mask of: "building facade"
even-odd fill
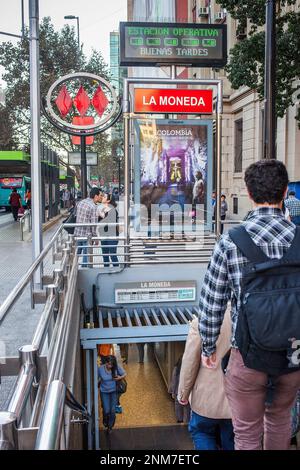
[[[119,63],[120,61],[120,42],[119,31],[110,32],[110,68],[111,80],[112,84],[115,88],[118,96],[122,95],[123,87],[123,78],[127,77],[127,68],[123,67],[120,67]],[[118,170],[118,174],[115,175],[115,179],[120,180],[124,165],[123,162],[123,151],[122,147],[123,137],[123,125],[122,120],[119,120],[111,129],[112,151],[114,160],[117,164]]]
[[[243,179],[244,170],[252,163],[263,158],[263,103],[256,92],[246,87],[242,87],[238,90],[233,90],[223,70],[215,71],[208,69],[194,69],[189,72],[198,78],[222,78],[224,85],[224,113],[222,147],[222,192],[226,194],[230,210],[230,217],[234,219],[242,219],[250,207],[249,201]],[[291,182],[300,182],[299,150],[300,146],[300,131],[295,118],[298,104],[288,109],[285,116],[277,120],[277,158],[286,164]],[[239,41],[243,40],[247,35],[247,30],[237,32],[237,20],[234,19],[213,0],[189,0],[189,21],[199,23],[226,23],[228,30],[228,52]],[[286,8],[298,8],[295,6]]]
[[[263,103],[256,92],[246,87],[242,87],[238,90],[233,90],[223,70],[217,70],[208,68],[185,69],[182,76],[198,78],[222,78],[224,86],[224,108],[222,138],[222,192],[226,195],[230,210],[229,217],[233,219],[242,219],[250,208],[250,204],[243,178],[244,171],[252,163],[263,158],[263,122],[264,114]],[[233,18],[214,0],[128,0],[128,20],[143,21],[170,21],[197,23],[227,23],[228,35],[228,52],[238,41],[242,41],[247,35],[247,29],[239,32],[237,21]],[[283,118],[277,120],[277,158],[286,164],[291,182],[300,183],[300,166],[298,162],[298,156],[300,145],[300,132],[296,119],[298,103],[294,106],[289,108]],[[134,75],[150,74],[150,69],[140,69],[134,71]],[[299,6],[291,6],[286,8],[299,9]]]

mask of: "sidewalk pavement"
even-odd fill
[[[0,305],[17,283],[23,276],[32,263],[32,249],[31,236],[27,237],[27,241],[20,241],[20,227],[19,222],[11,221],[11,214],[0,216],[0,257],[1,261],[0,280]],[[0,357],[6,356],[18,356],[18,349],[25,344],[30,344],[44,306],[38,304],[33,311],[31,308],[30,295],[30,290],[28,286],[3,322],[0,327]],[[0,387],[0,410],[4,409],[10,396],[11,389],[16,379],[15,377],[2,377]],[[62,216],[53,221],[45,223],[42,230],[47,229],[43,234],[43,245],[46,245],[58,228],[62,220]],[[46,258],[44,269],[46,275],[52,267],[51,251]]]

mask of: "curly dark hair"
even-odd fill
[[[269,160],[261,160],[249,166],[246,170],[244,179],[248,190],[251,197],[255,203],[260,203],[277,204],[282,201],[289,182],[287,170],[283,163],[274,159]]]

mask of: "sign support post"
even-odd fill
[[[81,151],[81,183],[82,195],[83,199],[87,198],[87,171],[86,150],[86,140],[85,136],[80,135]]]
[[[39,68],[39,4],[38,0],[29,0],[30,39],[30,93],[31,127],[31,167],[32,189],[32,256],[34,261],[38,257],[42,250],[42,207],[41,196],[42,192],[41,173],[41,160],[40,153],[41,149],[40,142],[40,91]],[[42,269],[38,268],[34,273],[33,281],[34,285],[40,285],[42,277]]]

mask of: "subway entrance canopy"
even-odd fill
[[[181,304],[175,307],[146,307],[106,308],[100,308],[97,314],[99,324],[99,328],[95,328],[91,329],[87,328],[81,330],[81,343],[84,349],[91,349],[95,348],[97,344],[113,344],[162,342],[185,341],[189,330],[189,323],[196,317],[198,317],[199,309],[194,305],[186,305]]]
[[[223,68],[226,64],[227,58],[227,25],[205,24],[207,25],[172,23],[173,24],[159,23],[120,22],[120,66],[152,66],[162,64],[176,64],[205,67]]]

